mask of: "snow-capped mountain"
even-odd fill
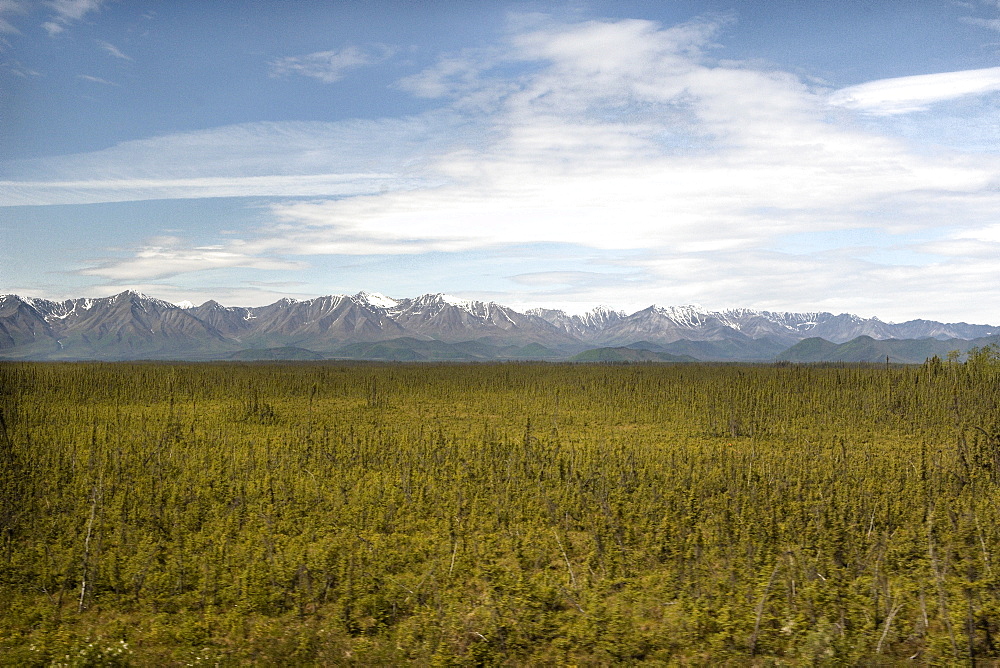
[[[586,342],[591,342],[600,338],[600,333],[610,326],[626,317],[624,312],[614,310],[605,306],[599,306],[581,315],[569,315],[560,310],[536,308],[528,310],[527,314],[539,317],[572,336]]]
[[[374,308],[385,309],[392,309],[398,305],[398,301],[379,293],[371,293],[362,291],[353,296],[352,299],[359,304],[364,304]]]
[[[52,328],[45,315],[45,311],[41,310],[30,301],[21,299],[14,295],[2,295],[0,299],[0,351],[30,346],[40,340],[50,340],[53,336]]]
[[[775,312],[740,309],[713,311],[694,305],[663,307],[653,305],[630,315],[607,310],[602,312],[604,319],[592,326],[582,326],[585,316],[569,316],[562,311],[543,309],[530,311],[586,342],[614,345],[628,345],[637,341],[670,343],[681,340],[707,341],[748,338],[753,340],[766,339],[790,344],[809,337],[820,337],[836,343],[846,342],[858,336],[869,336],[875,339],[903,338],[972,339],[1000,333],[1000,327],[959,323],[947,324],[925,320],[914,320],[899,324],[887,323],[877,318],[864,318],[851,314],[834,314],[826,312]]]
[[[628,316],[623,318],[602,329],[596,341],[608,345],[625,345],[637,341],[649,341],[659,343],[670,343],[683,339],[712,341],[730,338],[741,338],[745,335],[727,324],[718,314],[702,310],[694,306],[683,306],[665,307],[651,306]]]
[[[496,303],[460,299],[444,294],[427,294],[416,298],[399,300],[395,306],[387,310],[389,316],[407,331],[434,339],[451,342],[485,338],[523,345],[530,343],[551,344],[555,343],[566,344],[576,341],[542,318],[535,315],[521,313]]]
[[[72,357],[107,359],[135,358],[154,353],[190,349],[224,349],[228,341],[219,331],[196,317],[188,310],[134,291],[127,291],[111,297],[96,299],[73,299],[62,302],[34,299],[22,299],[14,295],[3,296],[0,311],[0,327],[8,333],[6,339],[25,340],[27,331],[24,326],[32,327],[40,317],[46,328],[33,328],[31,341],[7,348],[29,358]],[[9,308],[14,313],[14,318],[6,316]]]
[[[819,337],[838,344],[863,336],[879,339],[973,339],[1000,334],[1000,327],[917,320],[896,324],[849,314],[769,312],[744,309],[713,311],[696,306],[649,307],[629,314],[601,306],[579,316],[552,309],[532,309],[523,313],[497,303],[462,299],[439,293],[399,299],[371,292],[325,296],[307,300],[284,299],[262,307],[226,307],[212,300],[198,306],[172,304],[130,290],[108,298],[57,301],[0,295],[0,357],[8,359],[218,359],[240,350],[293,347],[335,356],[346,346],[394,341],[410,341],[409,348],[441,352],[441,347],[462,344],[464,353],[483,359],[525,355],[557,360],[595,346],[628,346],[677,352],[705,359],[765,359],[806,338]]]
[[[251,326],[247,336],[256,344],[276,345],[321,346],[329,341],[368,341],[405,336],[406,332],[388,316],[385,309],[372,305],[367,299],[341,295],[331,295],[303,301],[282,300],[272,305],[250,309],[252,317],[249,321]]]

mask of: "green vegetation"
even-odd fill
[[[696,362],[697,360],[689,356],[683,356],[632,347],[606,347],[588,350],[571,357],[568,361],[575,362]]]
[[[672,365],[241,363],[183,364],[95,363],[0,364],[0,662],[9,665],[382,665],[611,664],[650,661],[697,665],[947,664],[1000,658],[1000,363],[993,348],[971,350],[964,363],[934,359],[918,367]]]
[[[323,355],[303,348],[292,346],[283,346],[285,347],[255,349],[250,348],[237,351],[229,355],[228,359],[246,361],[281,360],[320,360],[325,359]]]
[[[940,340],[931,338],[915,339],[889,339],[879,340],[866,336],[861,336],[841,344],[835,344],[820,338],[805,339],[778,355],[778,360],[803,363],[818,362],[882,362],[888,357],[892,363],[917,364],[935,356],[944,357],[953,350],[963,354],[972,349],[983,349],[997,346],[1000,342],[1000,337],[994,336],[971,340],[952,339]]]
[[[519,346],[491,343],[488,338],[452,343],[435,340],[424,340],[411,337],[403,337],[383,341],[346,344],[328,355],[332,358],[389,361],[445,361],[450,362],[491,361],[513,359],[530,360],[557,359],[564,356],[537,343]]]

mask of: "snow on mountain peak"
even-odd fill
[[[616,310],[606,305],[598,305],[588,311],[587,310],[587,314],[599,315],[609,315],[613,314],[620,315],[624,315],[624,312]]]
[[[578,317],[583,322],[590,326],[599,326],[608,322],[623,319],[626,315],[624,312],[613,309],[605,305],[598,305]]]
[[[688,304],[686,305],[662,307],[654,305],[651,309],[657,314],[677,323],[689,326],[699,326],[707,316],[715,315],[697,304]]]
[[[445,293],[438,293],[432,294],[428,293],[414,299],[406,300],[415,306],[429,308],[436,311],[446,306],[450,306],[458,308],[473,314],[481,311],[488,310],[492,303],[488,304],[478,301],[459,298]]]
[[[443,302],[447,304],[468,310],[476,303],[472,300],[469,300],[456,297],[455,296],[443,293],[435,295]]]
[[[173,309],[178,307],[175,304],[159,299],[135,290],[130,289],[107,298],[112,303],[118,303],[120,298],[130,301],[133,305],[144,310],[148,306],[152,306],[161,309]]]
[[[387,309],[395,308],[399,305],[398,301],[382,294],[377,292],[371,292],[361,291],[354,296],[355,300],[378,308]]]
[[[72,314],[76,307],[74,302],[70,301],[61,302],[57,302],[45,299],[28,297],[22,298],[15,295],[10,295],[10,297],[16,298],[30,306],[43,315],[46,319],[51,318],[61,320]]]
[[[182,309],[190,309],[195,307],[194,303],[188,300],[182,300],[173,304]]]

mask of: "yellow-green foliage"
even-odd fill
[[[467,365],[219,364],[5,364],[0,367],[0,474],[0,662],[10,665],[451,664],[617,664],[647,660],[687,664],[791,664],[951,663],[1000,657],[1000,363],[989,349],[975,352],[966,363],[932,361],[922,367]]]

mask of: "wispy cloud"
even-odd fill
[[[389,183],[399,188],[399,180],[395,175],[338,173],[334,174],[287,175],[164,179],[114,179],[36,182],[32,181],[0,181],[0,206],[27,206],[60,203],[88,203],[167,199],[189,199],[213,197],[257,197],[348,196],[383,191]]]
[[[43,27],[52,37],[61,33],[71,24],[81,20],[89,13],[100,10],[106,0],[50,0],[44,4],[54,11],[50,21],[43,23]]]
[[[960,20],[965,23],[968,24],[986,28],[991,30],[1000,31],[1000,19],[987,19],[975,17],[962,17]]]
[[[120,51],[116,46],[108,42],[100,40],[95,41],[103,51],[118,59],[129,61],[133,61],[133,58]]]
[[[15,26],[5,17],[12,15],[23,15],[28,13],[24,3],[17,0],[0,0],[0,33],[15,34],[19,32]]]
[[[0,66],[16,76],[23,78],[43,76],[40,72],[32,68],[27,66],[23,63],[15,60],[2,63]]]
[[[467,53],[461,56],[443,58],[434,66],[418,73],[404,78],[397,83],[398,87],[418,97],[429,98],[439,98],[481,87],[481,78],[483,71],[489,67],[482,54]]]
[[[430,178],[425,165],[431,157],[467,143],[478,130],[471,124],[451,114],[426,114],[421,117],[329,123],[312,122],[248,123],[128,142],[92,153],[0,164],[0,206],[118,202],[153,199],[216,197],[301,197],[346,196],[430,186],[441,182],[441,176]]]
[[[873,81],[839,90],[833,93],[830,98],[831,104],[878,115],[892,115],[926,110],[935,103],[973,95],[980,95],[1000,90],[1000,67],[911,76]]]
[[[233,243],[227,249],[220,246],[187,246],[183,240],[177,237],[158,237],[151,239],[130,258],[123,260],[109,260],[79,271],[80,275],[101,277],[114,280],[135,281],[162,279],[193,272],[236,267],[253,269],[278,270],[302,269],[305,265],[300,262],[293,262],[253,256],[236,250]]]
[[[402,171],[404,166],[418,163],[420,156],[434,156],[467,144],[475,132],[468,121],[450,113],[429,113],[422,116],[371,120],[360,119],[337,122],[263,122],[232,125],[129,141],[95,152],[0,164],[0,174],[10,179],[42,181],[120,178],[157,179],[320,174],[333,172],[360,173]]]
[[[384,62],[394,53],[390,47],[383,45],[374,45],[366,48],[347,46],[339,50],[331,50],[296,56],[288,56],[272,60],[270,64],[270,73],[272,77],[280,77],[290,75],[299,75],[315,78],[325,83],[334,83],[342,79],[349,70]]]
[[[88,203],[150,199],[248,196],[341,196],[373,193],[432,185],[442,179],[429,180],[426,164],[431,157],[466,144],[478,130],[467,121],[450,114],[426,114],[421,117],[329,123],[314,122],[250,123],[126,142],[99,152],[0,164],[0,206]]]
[[[120,85],[111,81],[98,77],[87,75],[79,74],[77,78],[88,82],[101,84],[103,85],[116,86]]]

